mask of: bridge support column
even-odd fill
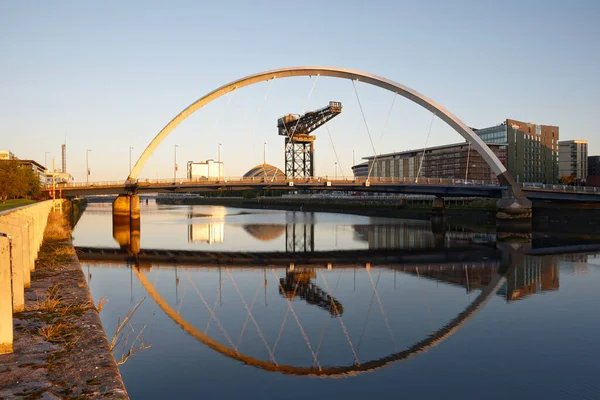
[[[122,249],[126,249],[130,254],[139,254],[140,250],[140,200],[138,195],[120,195],[113,201],[113,237],[119,244]]]
[[[497,239],[500,241],[530,241],[532,234],[532,205],[531,201],[524,197],[506,196],[499,200],[497,204],[496,224],[497,230]]]

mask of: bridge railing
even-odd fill
[[[526,189],[559,191],[577,193],[600,193],[600,188],[592,186],[575,186],[560,184],[553,184],[531,183],[521,183],[521,187]]]
[[[193,185],[197,184],[216,185],[238,185],[258,183],[289,184],[322,184],[326,186],[333,185],[354,185],[358,184],[363,185],[367,182],[371,184],[425,184],[489,186],[498,186],[498,183],[490,180],[468,180],[462,179],[421,177],[417,179],[413,177],[370,177],[367,181],[367,177],[332,177],[288,178],[280,176],[268,177],[247,177],[227,176],[218,178],[181,178],[175,179],[171,178],[165,179],[138,179],[135,183],[140,187],[156,185]],[[74,182],[64,182],[55,185],[57,190],[68,188],[105,188],[124,187],[129,183],[123,180],[118,181]],[[54,185],[46,184],[45,189],[51,189]]]

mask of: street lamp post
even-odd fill
[[[47,171],[47,155],[52,153],[47,151],[45,153],[45,160],[44,167]]]
[[[335,170],[335,174],[334,176],[336,181],[337,179],[337,165],[338,165],[337,161],[334,162]]]
[[[176,143],[174,146],[174,182],[176,182],[177,178],[177,150],[178,146]]]
[[[263,150],[263,165],[266,165],[266,147],[267,143],[268,142],[264,141]]]
[[[88,163],[88,155],[91,150],[92,149],[86,149],[86,185],[88,185],[89,181],[89,177],[90,173]]]
[[[132,146],[130,146],[129,149],[129,175],[131,176],[132,167],[131,164],[131,150],[135,148]]]
[[[222,145],[219,141],[218,146],[218,161],[217,165],[218,171],[218,180],[222,179],[221,178],[221,145]]]

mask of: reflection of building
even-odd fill
[[[333,316],[341,315],[345,311],[342,305],[338,300],[331,296],[310,280],[316,278],[316,273],[314,268],[294,270],[290,269],[286,270],[286,274],[285,278],[280,278],[279,293],[289,299],[292,299],[297,296],[309,303],[329,312]]]
[[[223,162],[216,162],[211,159],[203,162],[199,162],[187,161],[187,178],[192,180],[197,179],[218,179],[224,176]]]
[[[365,171],[372,167],[371,172],[372,177],[404,178],[413,179],[418,176],[424,178],[466,179],[471,180],[496,181],[496,177],[488,165],[474,148],[467,143],[468,142],[459,143],[422,149],[364,157],[369,161],[366,168],[360,164],[352,168],[356,177],[358,173],[367,175]],[[506,146],[502,144],[488,144],[492,151],[497,155],[501,162],[506,163]]]
[[[398,224],[383,224],[356,226],[355,229],[362,229],[367,231],[368,244],[370,249],[404,248],[408,249],[417,248],[426,248],[435,246],[435,239],[431,230],[431,226],[427,223],[415,221],[404,221],[400,220]]]
[[[473,130],[477,135],[489,145],[498,143],[507,144],[505,165],[514,178],[519,182],[555,183],[558,178],[558,151],[559,127],[555,126],[539,125],[508,119],[495,126]]]
[[[286,252],[313,252],[315,246],[314,229],[315,221],[313,212],[300,213],[294,212],[286,212],[286,225],[285,229],[286,235]]]
[[[559,289],[559,278],[558,263],[555,257],[529,257],[525,256],[522,264],[518,267],[507,277],[507,281],[503,288],[498,291],[499,295],[505,296],[507,301],[518,300],[530,295],[550,291],[554,291]]]
[[[277,238],[283,234],[285,230],[285,226],[282,224],[248,224],[244,225],[244,229],[252,236],[257,239],[263,241],[268,241],[273,240]]]
[[[519,300],[527,296],[544,292],[558,290],[559,284],[558,262],[556,258],[551,256],[543,257],[525,256],[519,264],[507,277],[506,284],[496,293],[509,301]],[[452,265],[423,265],[416,267],[403,267],[396,270],[417,276],[464,287],[467,291],[486,288],[497,273],[498,266],[486,265],[479,265],[475,264],[469,265],[462,264]]]
[[[192,223],[188,224],[188,242],[202,242],[210,244],[217,243],[222,243],[224,240],[224,221],[212,221],[214,222],[196,223]]]
[[[588,173],[588,158],[587,154],[588,142],[585,140],[571,140],[567,141],[559,141],[559,177],[573,177],[578,182],[586,181]]]

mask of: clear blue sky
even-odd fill
[[[600,2],[594,0],[552,1],[303,1],[299,2],[267,1],[160,2],[144,1],[7,1],[0,1],[0,149],[9,149],[21,158],[33,158],[43,163],[47,150],[60,166],[60,146],[67,135],[68,169],[78,181],[84,179],[86,147],[90,149],[91,180],[125,179],[128,172],[129,145],[134,159],[167,122],[193,101],[224,83],[264,70],[297,65],[326,65],[360,69],[403,83],[442,104],[472,127],[490,126],[508,118],[559,126],[561,139],[588,139],[591,154],[600,154]],[[185,121],[166,139],[141,173],[141,177],[172,177],[174,144],[178,145],[179,176],[183,176],[186,160],[217,159],[217,142],[221,142],[226,175],[240,175],[263,159],[263,141],[267,141],[267,161],[283,168],[283,138],[276,136],[276,117],[289,113],[299,113],[322,106],[331,99],[344,102],[344,113],[317,134],[317,174],[334,175],[333,138],[343,172],[349,175],[353,149],[357,160],[372,153],[351,82],[328,79],[295,78],[256,85],[214,102]],[[360,84],[356,85],[378,153],[425,146],[431,116],[405,100],[396,99],[386,127],[386,119],[393,99],[390,93]],[[428,146],[459,141],[460,137],[435,120]]]

